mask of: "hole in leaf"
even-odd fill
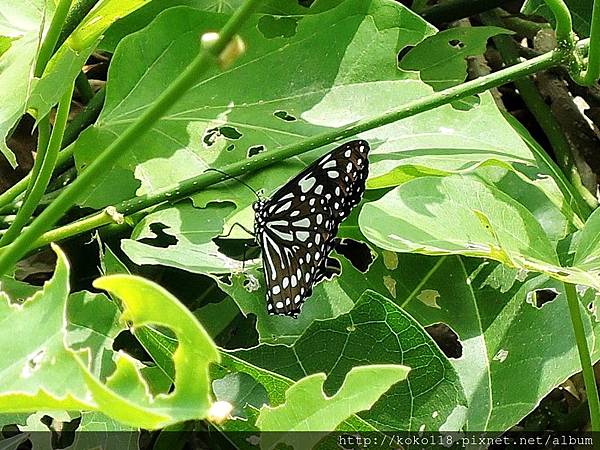
[[[221,135],[228,139],[235,140],[239,139],[242,135],[236,128],[229,126],[224,126],[219,128],[219,131]]]
[[[405,46],[407,47],[402,48],[398,54],[398,61],[400,61],[416,46],[411,45]]]
[[[325,269],[323,274],[325,279],[330,280],[335,276],[339,275],[341,272],[341,264],[336,258],[328,257],[325,262]]]
[[[135,337],[129,330],[122,330],[113,341],[113,350],[117,352],[121,350],[138,360],[147,364],[155,365],[151,357]]]
[[[557,290],[553,288],[545,288],[532,291],[528,293],[526,298],[526,302],[539,309],[544,305],[554,300],[559,294]]]
[[[281,37],[288,38],[293,36],[296,34],[297,24],[297,20],[291,17],[277,17],[269,15],[265,15],[258,20],[258,28],[265,38],[270,39]]]
[[[461,40],[457,39],[453,39],[448,42],[450,46],[457,49],[460,49],[464,48],[465,45]]]
[[[264,145],[255,145],[257,146],[253,146],[249,147],[248,152],[248,157],[251,157],[256,155],[262,152],[266,149]]]
[[[234,144],[230,144],[226,149],[228,151],[233,151],[235,149],[235,145]]]
[[[259,289],[260,287],[260,282],[255,276],[250,273],[247,273],[245,279],[243,283],[243,287],[249,292],[253,292]]]
[[[274,116],[279,118],[285,121],[292,122],[290,121],[295,121],[297,120],[295,116],[288,114],[288,112],[287,111],[279,110],[274,112]]]
[[[340,240],[336,239],[335,244],[335,249],[337,253],[344,256],[358,270],[365,273],[373,262],[373,258],[369,246],[362,242],[347,238],[345,238]]]
[[[162,248],[167,248],[171,246],[176,245],[178,241],[177,238],[164,232],[165,229],[170,228],[162,223],[150,223],[150,229],[154,236],[145,238],[139,240],[139,242],[155,247]]]
[[[436,323],[424,328],[427,332],[436,343],[443,353],[449,358],[457,359],[461,357],[463,352],[463,348],[458,336],[449,326],[444,323]]]
[[[236,128],[229,126],[222,126],[220,127],[216,127],[205,130],[202,140],[205,145],[209,147],[213,145],[219,137],[223,137],[230,140],[236,140],[241,138],[242,134]]]

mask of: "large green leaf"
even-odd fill
[[[228,257],[221,253],[212,239],[221,234],[225,217],[231,212],[232,208],[227,205],[212,205],[203,209],[197,209],[188,202],[182,202],[176,206],[154,212],[144,217],[136,226],[130,239],[123,240],[121,244],[123,250],[133,262],[140,265],[147,264],[163,265],[180,268],[194,273],[221,273],[230,272],[241,268],[242,263]],[[157,245],[158,240],[155,225],[170,238],[175,238],[175,243]]]
[[[0,360],[1,385],[0,396],[0,411],[8,413],[42,410],[76,410],[100,412],[123,423],[136,427],[156,428],[180,421],[203,418],[211,404],[209,393],[208,365],[213,361],[218,361],[218,354],[212,342],[190,312],[172,296],[157,286],[143,279],[127,275],[119,275],[98,279],[95,285],[108,289],[120,297],[125,311],[120,314],[115,303],[100,294],[79,293],[69,297],[69,268],[64,254],[56,248],[58,260],[54,277],[30,298],[13,302],[7,293],[0,291],[0,306],[5,327],[0,335],[0,342],[4,348],[12,348]],[[121,352],[113,352],[112,345],[116,334],[123,329],[120,320],[130,323],[133,329],[149,324],[162,326],[172,330],[179,339],[179,344],[173,355],[172,363],[175,368],[175,390],[167,395],[152,396],[142,375],[140,362]],[[29,337],[15,340],[15,336]]]
[[[417,78],[418,74],[398,70],[396,60],[399,49],[419,42],[435,30],[395,1],[362,1],[346,2],[320,13],[303,16],[279,14],[278,20],[293,23],[288,34],[273,36],[273,16],[257,13],[240,32],[249,48],[235,66],[222,72],[213,71],[193,89],[119,160],[115,169],[99,179],[81,199],[82,204],[99,207],[134,195],[153,191],[202,172],[209,166],[222,166],[239,160],[260,149],[268,150],[298,141],[321,131],[376,114],[431,93],[432,89]],[[111,64],[106,103],[97,124],[82,135],[74,148],[80,170],[132,122],[165,86],[172,81],[198,51],[198,35],[223,23],[226,16],[182,7],[164,11],[146,28],[122,40]],[[372,144],[372,173],[378,177],[402,165],[428,166],[448,170],[463,169],[491,158],[533,165],[536,159],[511,127],[506,124],[490,96],[483,94],[479,106],[468,111],[457,111],[448,106],[363,134]],[[317,156],[312,153],[253,175],[249,184],[271,191]],[[227,190],[207,190],[194,199],[198,206],[213,200],[233,200],[239,208],[248,206],[255,198],[238,182],[229,182]],[[138,52],[140,45],[144,45],[143,58]],[[270,80],[266,90],[263,80]]]
[[[457,430],[463,425],[466,413],[464,393],[457,375],[448,360],[419,325],[406,313],[388,299],[372,292],[367,291],[358,301],[352,311],[333,319],[314,322],[292,346],[263,344],[249,350],[237,350],[233,354],[255,365],[281,374],[292,379],[298,380],[309,374],[322,372],[326,374],[325,392],[330,394],[338,389],[348,371],[354,366],[377,364],[401,364],[412,368],[406,383],[398,384],[381,398],[369,411],[358,415],[377,429],[384,430],[436,430],[440,429]]]
[[[467,78],[467,57],[483,54],[486,50],[488,38],[500,34],[512,33],[508,30],[497,27],[481,26],[483,27],[460,27],[447,29],[429,37],[407,53],[400,62],[400,68],[407,70],[415,70],[420,72],[420,78],[436,90],[441,90],[459,84]]]
[[[50,20],[55,5],[52,1],[36,0],[25,2],[18,0],[4,0],[0,6],[0,34],[3,44],[0,56],[0,85],[2,89],[2,101],[0,105],[0,151],[14,167],[16,163],[15,156],[6,144],[6,139],[14,126],[25,111],[33,77],[33,65],[36,57],[45,20]]]
[[[596,209],[588,219],[584,227],[579,234],[577,238],[577,242],[573,265],[584,270],[592,273],[596,275],[600,274],[600,209]]]
[[[370,241],[387,250],[421,252],[426,254],[455,253],[493,258],[513,267],[524,267],[528,261],[546,261],[553,264],[558,264],[556,252],[540,226],[527,209],[503,193],[471,177],[451,176],[447,177],[423,177],[407,183],[391,191],[379,200],[365,205],[359,219],[361,230]]]
[[[208,370],[210,362],[219,362],[219,355],[211,339],[188,309],[166,291],[155,284],[141,278],[129,275],[111,275],[95,280],[94,286],[108,291],[122,300],[124,304],[123,319],[132,322],[134,327],[149,325],[166,327],[174,332],[178,339],[178,346],[173,355],[173,362],[175,366],[175,390],[168,395],[150,396],[142,383],[136,382],[136,375],[139,382],[139,370],[130,358],[123,355],[116,361],[117,367],[115,371],[107,380],[106,385],[88,377],[89,386],[95,401],[104,411],[109,410],[111,416],[122,422],[143,427],[157,428],[181,421],[205,417],[211,404]]]
[[[94,409],[95,405],[86,385],[82,365],[77,356],[77,352],[65,346],[66,331],[65,326],[65,315],[69,290],[69,272],[68,263],[63,253],[57,250],[58,259],[55,273],[52,279],[45,284],[43,290],[38,291],[31,297],[13,304],[4,292],[0,292],[0,306],[3,325],[0,335],[0,345],[11,352],[3,352],[0,358],[1,389],[0,394],[0,412],[31,412],[40,409],[78,409],[89,410]],[[27,336],[27,339],[15,339],[15,336]]]
[[[286,402],[274,408],[263,407],[256,423],[262,431],[279,431],[284,433],[263,434],[261,440],[261,449],[270,449],[283,442],[297,449],[312,448],[323,436],[315,431],[332,431],[345,419],[354,413],[368,409],[394,384],[405,379],[410,368],[398,365],[355,366],[348,372],[342,385],[334,395],[328,397],[323,391],[326,375],[319,372],[301,379],[286,391]],[[302,435],[299,442],[298,431],[311,431],[310,435]]]
[[[466,431],[504,431],[517,423],[537,406],[540,401],[557,385],[580,369],[576,343],[568,320],[569,312],[561,283],[542,275],[530,275],[523,281],[524,274],[491,261],[451,256],[437,257],[383,252],[370,268],[388,279],[387,287],[372,277],[370,282],[374,289],[389,296],[423,326],[445,325],[456,334],[457,343],[450,360],[458,373],[468,401]],[[600,331],[596,322],[586,305],[593,301],[593,291],[589,290],[582,299],[581,312],[595,356],[599,350],[593,337]],[[545,293],[551,299],[554,292],[558,296],[552,301],[536,308],[534,298]],[[393,288],[393,294],[387,290],[388,285]]]
[[[560,266],[555,248],[534,216],[522,205],[501,191],[473,177],[455,175],[447,177],[422,177],[402,185],[386,194],[380,200],[364,205],[359,218],[360,229],[370,241],[382,248],[393,251],[414,252],[433,255],[446,254],[458,254],[491,258],[513,268],[544,273],[561,280],[600,288],[600,281],[590,272],[573,267],[566,268]]]
[[[129,15],[120,19],[109,28],[104,35],[99,45],[100,49],[114,53],[117,45],[124,37],[145,27],[159,14],[165,10],[177,6],[188,6],[196,9],[228,14],[231,13],[243,3],[244,0],[150,0],[141,8]]]

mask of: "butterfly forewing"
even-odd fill
[[[360,139],[345,144],[324,155],[287,183],[268,200],[256,202],[255,232],[263,254],[263,262],[267,291],[267,308],[270,313],[296,316],[305,300],[312,294],[313,285],[323,277],[327,257],[333,247],[333,241],[340,224],[360,201],[365,188],[365,183],[368,173],[368,144]]]

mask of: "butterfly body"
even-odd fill
[[[333,249],[335,236],[341,223],[361,200],[368,172],[368,142],[356,140],[347,143],[324,155],[287,183],[268,199],[255,202],[253,206],[255,211],[255,235],[261,248],[267,293],[267,309],[270,314],[290,315],[295,317],[300,311],[302,304],[312,293],[313,286],[325,277],[328,255]]]

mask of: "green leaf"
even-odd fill
[[[582,38],[589,37],[590,33],[591,23],[593,4],[593,0],[564,0],[571,13],[573,21],[573,27],[576,33]],[[521,9],[521,13],[529,15],[537,15],[545,17],[550,23],[554,24],[555,20],[554,16],[543,0],[526,0]]]
[[[217,400],[222,401],[226,401],[235,406],[231,415],[245,419],[246,417],[244,410],[248,405],[258,409],[262,407],[264,404],[268,404],[268,395],[266,389],[249,374],[239,372],[226,375],[225,377],[215,380],[212,385]]]
[[[159,14],[165,10],[177,6],[188,6],[196,9],[218,13],[229,14],[236,10],[244,2],[242,0],[150,0],[142,7],[127,16],[120,19],[107,30],[99,46],[102,50],[114,53],[117,45],[124,37],[145,27]]]
[[[36,80],[28,103],[28,107],[38,119],[45,116],[64,94],[70,83],[72,83],[89,57],[96,47],[103,32],[116,20],[125,16],[143,5],[149,0],[101,0],[83,20],[61,46],[57,50],[48,63],[45,70],[40,79]]]
[[[304,333],[292,346],[263,344],[252,349],[234,351],[233,355],[262,368],[278,373],[295,380],[299,380],[308,374],[323,372],[327,377],[324,387],[329,396],[341,386],[344,378],[352,367],[363,365],[392,364],[400,363],[412,368],[407,383],[398,384],[378,401],[369,412],[357,414],[376,429],[413,430],[457,430],[462,427],[466,411],[464,393],[457,375],[450,363],[423,329],[405,312],[389,300],[368,290],[358,301],[352,311],[333,319],[313,322]]]
[[[351,414],[369,409],[392,385],[407,378],[410,368],[397,365],[371,365],[353,367],[346,375],[344,382],[334,396],[327,396],[323,391],[326,376],[322,373],[313,374],[301,379],[287,390],[285,403],[274,408],[263,407],[257,421],[257,426],[263,431],[282,431],[286,433],[263,434],[261,438],[261,448],[270,449],[282,442],[295,448],[312,448],[323,436],[317,433],[302,436],[302,445],[298,440],[298,435],[293,433],[300,431],[332,431]]]
[[[0,291],[0,316],[5,324],[0,335],[0,345],[4,348],[10,348],[11,352],[4,352],[0,358],[0,372],[2,376],[2,387],[0,393],[0,412],[29,412],[37,410],[53,410],[73,409],[90,410],[96,407],[85,383],[84,366],[79,360],[75,351],[65,346],[66,331],[65,326],[65,315],[69,290],[69,272],[68,263],[63,253],[56,248],[58,259],[55,273],[51,280],[46,283],[43,288],[21,304],[11,304],[9,298]],[[15,336],[27,336],[27,339],[15,339]]]
[[[432,255],[453,254],[491,258],[508,266],[528,271],[542,272],[563,281],[600,288],[600,280],[591,273],[576,267],[561,267],[554,247],[540,225],[526,208],[501,191],[474,178],[456,175],[443,178],[435,177],[423,177],[404,184],[389,192],[379,200],[363,206],[359,220],[361,230],[370,241],[384,249],[401,252],[414,252]]]
[[[240,31],[240,37],[251,44],[236,65],[223,72],[212,72],[145,135],[141,136],[129,153],[119,160],[115,169],[96,182],[80,200],[83,205],[99,207],[139,194],[151,192],[203,172],[207,166],[221,167],[248,157],[250,153],[300,141],[308,136],[364,118],[431,93],[432,89],[412,74],[397,69],[397,53],[403,47],[416,44],[434,32],[433,28],[394,1],[345,2],[323,12],[304,16],[279,14],[279,20],[292,20],[296,24],[294,35],[273,37],[266,24],[273,16],[256,13]],[[153,100],[153,92],[160,92],[198,51],[198,36],[221,25],[226,16],[177,6],[160,14],[148,27],[122,39],[111,65],[105,106],[96,125],[85,131],[76,144],[75,152],[78,169],[84,167]],[[450,105],[364,134],[374,148],[371,160],[372,176],[381,176],[401,165],[410,164],[446,170],[463,169],[491,158],[533,165],[535,161],[526,145],[504,120],[489,95],[482,93],[480,106],[467,111],[456,111]],[[327,148],[258,172],[247,179],[252,186],[271,192]],[[195,204],[202,207],[211,201],[234,201],[237,206],[236,213],[255,201],[250,192],[234,180],[217,189],[209,189],[195,196]],[[266,91],[260,80],[272,80]],[[145,48],[143,59],[139,54],[140,44]]]
[[[95,400],[101,408],[112,409],[112,416],[125,423],[133,423],[132,416],[136,418],[135,424],[142,427],[159,428],[175,422],[204,417],[210,407],[208,367],[211,362],[219,360],[219,355],[216,348],[207,334],[187,308],[176,300],[172,295],[157,285],[138,277],[127,275],[113,275],[100,278],[94,282],[94,286],[108,291],[122,300],[124,304],[123,319],[132,322],[134,327],[151,325],[167,327],[175,333],[178,339],[178,346],[173,355],[173,361],[175,365],[175,389],[170,395],[151,398],[139,389],[143,387],[136,380],[136,374],[139,381],[139,373],[131,358],[122,355],[117,360],[117,368],[108,380],[106,386],[94,380],[90,380],[90,388]]]
[[[585,271],[591,272],[597,276],[600,274],[600,209],[596,209],[588,219],[584,227],[579,234],[574,258],[573,265]]]
[[[511,31],[499,27],[485,26],[479,27],[458,27],[442,31],[426,39],[406,53],[400,62],[400,68],[404,70],[412,70],[419,71],[421,79],[438,91],[460,84],[467,78],[467,57],[484,54],[488,39],[499,34],[512,34]]]
[[[96,280],[95,285],[109,290],[120,298],[124,306],[124,313],[119,318],[118,308],[103,295],[82,292],[69,297],[69,268],[64,254],[55,246],[58,259],[54,277],[31,297],[20,303],[11,303],[5,292],[0,292],[0,307],[6,326],[0,336],[0,344],[12,350],[0,359],[0,372],[2,376],[2,388],[0,392],[0,412],[7,413],[43,410],[76,410],[100,412],[118,421],[135,427],[156,428],[180,421],[204,418],[210,406],[208,368],[210,363],[220,358],[213,343],[191,313],[172,296],[154,284],[140,278],[127,275],[116,275]],[[169,328],[179,337],[179,345],[172,355],[175,369],[175,389],[171,394],[152,397],[141,373],[141,364],[126,354],[112,351],[113,339],[122,328],[119,324],[120,320],[126,320],[134,330],[147,324]],[[28,336],[25,340],[14,340],[15,335]]]
[[[196,273],[225,273],[241,268],[242,262],[229,258],[220,252],[213,239],[222,233],[224,219],[232,210],[231,205],[213,205],[202,209],[196,208],[189,202],[182,202],[173,207],[156,211],[145,216],[136,226],[130,239],[123,240],[121,244],[122,249],[132,261],[139,265],[148,264],[163,265],[182,269]],[[160,241],[160,237],[155,233],[159,230],[169,240],[165,243],[157,245]]]
[[[13,167],[16,166],[15,154],[6,146],[6,140],[14,127],[25,111],[32,80],[32,69],[36,57],[44,22],[51,19],[54,8],[54,1],[36,0],[25,2],[18,0],[4,0],[0,6],[0,35],[6,45],[6,39],[10,39],[10,46],[7,50],[4,45],[0,60],[0,86],[2,86],[2,102],[0,102],[0,151]]]
[[[472,256],[490,257],[513,267],[539,267],[539,262],[558,264],[556,252],[539,224],[524,207],[503,193],[473,178],[461,176],[443,177],[423,177],[404,184],[385,195],[379,200],[363,206],[359,221],[361,230],[370,241],[383,248],[394,251],[410,251],[428,254],[450,254],[457,253]]]

